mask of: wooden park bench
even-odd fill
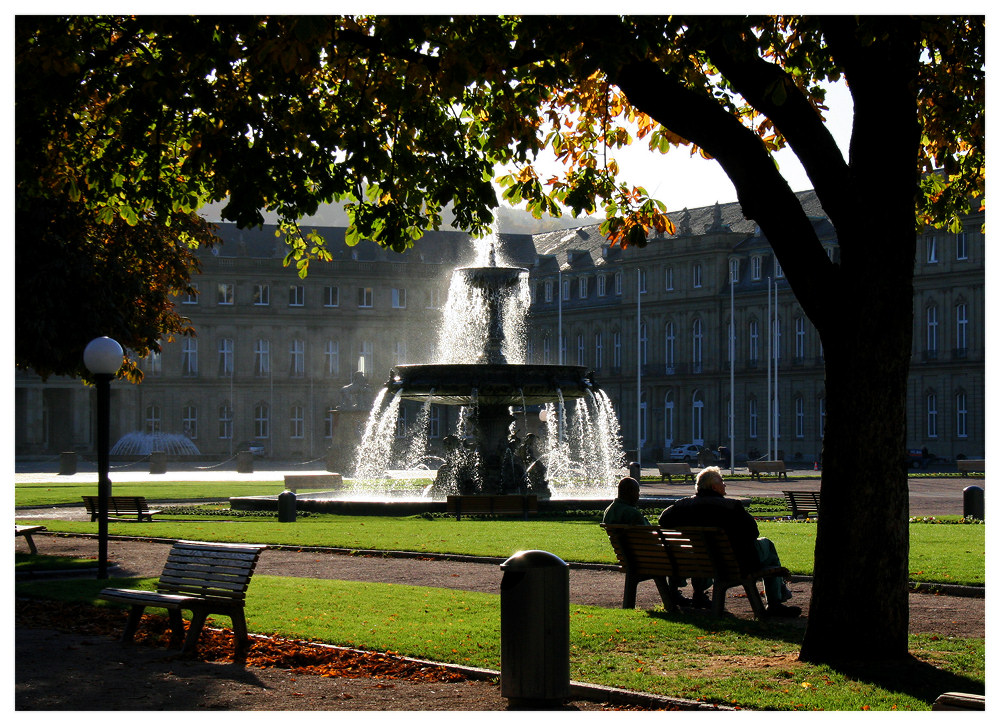
[[[139,521],[152,521],[152,516],[160,513],[160,510],[149,510],[144,496],[110,496],[108,500],[108,510],[109,518],[118,519],[130,519],[135,518]],[[91,521],[98,521],[99,497],[95,496],[82,496]]]
[[[537,514],[538,510],[537,494],[529,495],[451,495],[447,497],[446,509],[448,514],[455,514],[456,520],[460,520],[463,515],[487,515],[520,516],[527,520],[529,514]]]
[[[808,517],[809,512],[814,512],[817,516],[819,513],[820,493],[816,491],[783,491],[783,494],[792,514],[793,519],[801,517]]]
[[[960,459],[956,461],[958,472],[964,477],[971,473],[982,473],[985,475],[985,459]]]
[[[777,479],[782,479],[787,480],[787,473],[784,461],[778,460],[773,461],[748,461],[747,466],[752,477],[760,482],[762,474],[774,474]]]
[[[37,554],[37,548],[32,538],[33,533],[45,530],[47,527],[40,525],[21,525],[15,524],[15,537],[20,536],[24,537],[29,548],[30,554]]]
[[[666,480],[672,483],[674,476],[679,476],[682,483],[689,478],[693,483],[695,479],[694,473],[691,469],[690,464],[686,462],[658,462],[656,463],[661,479],[661,483]]]
[[[621,569],[626,577],[622,608],[634,608],[638,583],[650,579],[654,580],[665,607],[669,610],[676,610],[677,606],[669,597],[667,578],[710,578],[714,579],[712,613],[717,616],[724,614],[727,589],[739,586],[743,587],[756,618],[762,619],[766,610],[756,583],[760,578],[771,576],[789,576],[789,571],[783,567],[771,567],[748,573],[742,572],[727,535],[721,528],[703,527],[662,528],[654,526],[602,525],[607,532]]]
[[[133,639],[145,607],[167,608],[170,621],[170,648],[180,647],[184,631],[181,610],[191,610],[192,616],[186,637],[183,641],[183,652],[192,653],[196,650],[198,638],[209,614],[221,614],[231,617],[237,654],[245,653],[249,643],[244,607],[246,591],[264,545],[253,545],[184,541],[178,541],[173,544],[155,591],[108,588],[102,590],[98,596],[105,600],[129,605],[130,609],[122,640],[127,642]]]

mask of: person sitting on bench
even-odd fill
[[[643,525],[649,525],[649,522],[638,507],[640,488],[638,481],[631,477],[623,477],[618,484],[618,495],[604,512],[602,524]]]
[[[780,566],[780,561],[773,543],[766,538],[760,537],[757,523],[740,501],[725,497],[726,485],[718,466],[710,466],[702,470],[696,477],[696,494],[676,502],[661,513],[658,522],[662,528],[690,526],[721,527],[726,533],[744,572],[753,572],[763,567]],[[782,577],[764,577],[764,586],[767,603],[766,616],[771,617],[797,617],[801,612],[801,608],[782,604],[792,597]],[[704,605],[711,602],[705,592],[712,581],[692,578],[695,605]]]

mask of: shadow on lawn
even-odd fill
[[[978,694],[983,694],[985,689],[984,683],[959,674],[947,671],[912,656],[889,661],[840,663],[830,666],[838,672],[855,681],[869,683],[893,692],[903,693],[930,704],[940,695],[947,692],[960,692]]]
[[[728,612],[718,617],[712,615],[707,611],[682,611],[674,613],[663,610],[645,611],[648,616],[671,621],[687,623],[707,632],[728,632],[780,641],[797,645],[801,643],[806,624],[806,618],[764,620],[760,621],[743,618]]]
[[[904,658],[887,661],[855,661],[830,664],[831,668],[851,680],[871,684],[891,692],[902,693],[929,704],[933,703],[937,697],[946,692],[984,693],[984,684],[972,678],[943,669],[911,655]],[[806,624],[806,618],[758,621],[745,619],[728,613],[720,617],[715,617],[705,612],[684,611],[676,613],[658,610],[645,612],[649,617],[689,624],[707,632],[726,632],[778,641],[795,645],[801,644]]]

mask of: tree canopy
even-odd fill
[[[486,232],[498,204],[495,171],[504,198],[541,214],[602,212],[611,242],[643,246],[652,230],[672,231],[665,204],[619,178],[614,150],[634,142],[664,153],[682,147],[718,162],[733,182],[743,210],[765,233],[797,298],[821,335],[827,360],[828,425],[824,445],[824,512],[817,541],[816,582],[803,657],[832,660],[864,647],[879,658],[906,652],[906,475],[884,454],[905,447],[905,397],[912,331],[912,281],[916,229],[929,223],[957,229],[962,215],[979,205],[984,186],[985,21],[983,17],[843,16],[583,17],[514,16],[160,17],[18,17],[16,23],[16,193],[18,269],[18,364],[44,372],[79,373],[78,352],[92,336],[111,333],[139,354],[184,326],[163,301],[190,282],[190,245],[204,242],[210,233],[191,218],[202,204],[227,200],[222,216],[244,227],[262,223],[264,211],[278,214],[289,244],[287,262],[306,274],[310,260],[328,258],[321,239],[297,223],[324,202],[343,201],[349,217],[348,242],[367,238],[398,251],[412,246],[450,204],[457,225],[475,234]],[[799,157],[838,235],[842,255],[836,264],[825,255],[812,225],[774,163],[773,152],[787,145]],[[844,158],[823,122],[825,82],[844,79],[855,107],[849,158]],[[544,147],[564,163],[564,172],[542,179],[532,162]],[[65,331],[57,318],[64,293],[80,311],[80,329]],[[117,280],[122,290],[88,298],[89,280]],[[881,597],[844,605],[852,586]],[[90,258],[93,264],[41,265],[47,259]],[[129,284],[135,278],[154,281],[152,292]],[[859,476],[854,460],[860,450],[869,465]],[[27,338],[34,324],[40,344]]]

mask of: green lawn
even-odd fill
[[[724,618],[716,619],[701,613],[671,614],[662,611],[627,610],[571,605],[569,615],[571,638],[571,678],[580,681],[764,710],[924,710],[943,691],[984,692],[984,640],[913,636],[909,645],[915,658],[887,667],[865,668],[863,664],[849,672],[799,662],[796,658],[802,635],[802,624]],[[248,593],[247,615],[251,632],[294,637],[492,669],[500,669],[500,596],[445,589],[299,578],[255,576]],[[98,603],[97,592],[102,586],[153,587],[153,579],[82,580],[18,582],[15,593],[20,597],[64,599]],[[220,617],[217,624],[228,626],[228,619]]]
[[[274,516],[227,519],[224,514],[198,516],[182,515],[178,521],[130,522],[109,522],[109,534],[212,541],[235,541],[296,546],[321,546],[363,550],[380,549],[487,556],[506,558],[518,550],[539,549],[549,551],[570,562],[612,563],[615,559],[604,533],[592,519],[481,520],[465,519],[459,522],[447,517],[393,517],[326,515],[300,517],[294,522],[279,523]],[[939,582],[983,585],[985,580],[985,529],[983,525],[914,523],[910,525],[911,579],[920,582]],[[759,523],[761,533],[774,541],[783,563],[795,574],[812,575],[816,527],[813,522],[763,521]],[[57,532],[96,533],[97,523],[59,520],[31,520]]]

